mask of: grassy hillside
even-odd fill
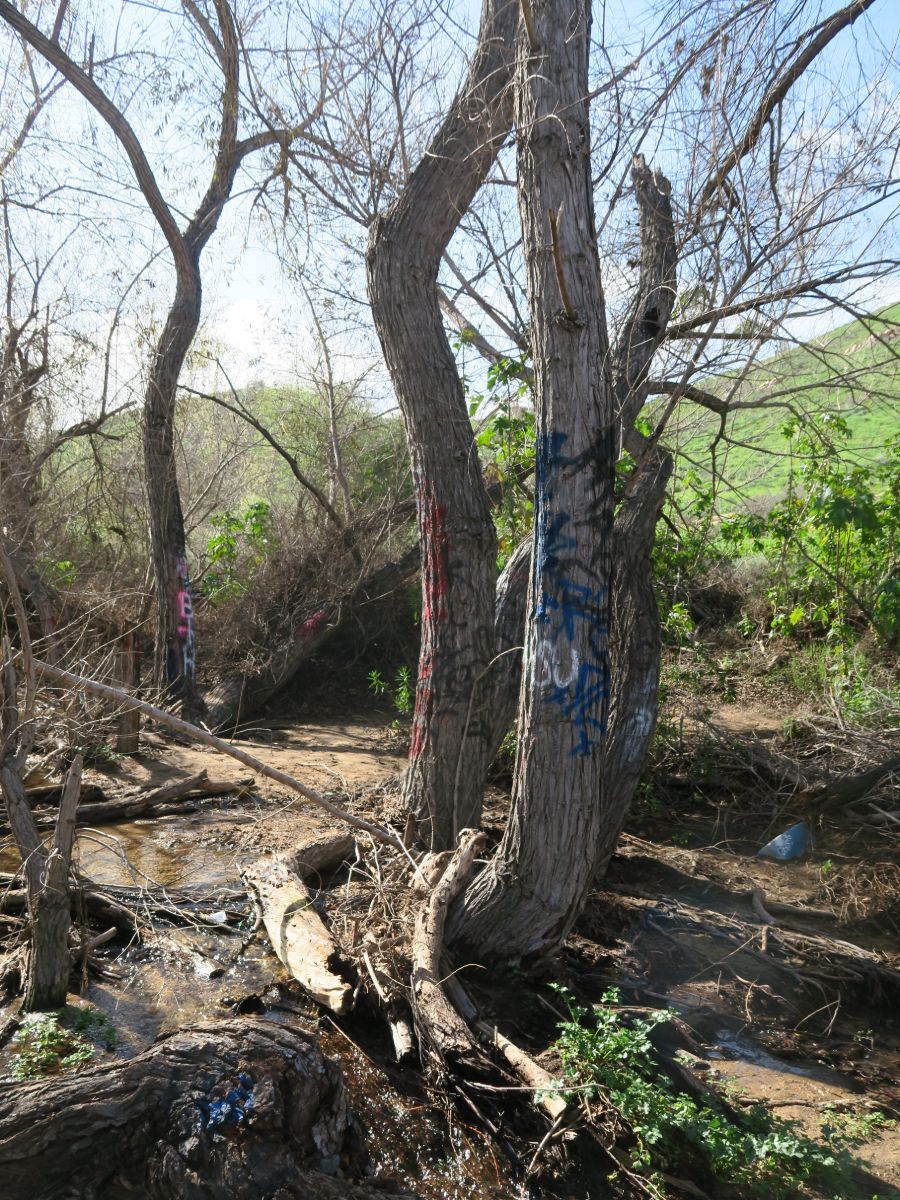
[[[853,321],[812,342],[771,356],[753,367],[741,381],[730,375],[705,384],[717,394],[742,402],[770,399],[788,402],[796,412],[810,416],[838,414],[852,433],[845,452],[848,458],[865,463],[880,458],[886,438],[900,433],[900,302],[863,321]],[[790,471],[790,445],[782,431],[791,414],[781,407],[752,409],[736,413],[726,423],[726,437],[717,448],[716,471],[721,480],[723,501],[761,507],[784,492]],[[682,413],[671,430],[670,446],[677,451],[680,475],[692,467],[708,478],[710,468],[710,444],[720,429],[718,417],[684,404]]]

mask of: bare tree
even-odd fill
[[[0,16],[79,91],[112,131],[128,157],[137,185],[171,252],[176,274],[175,294],[153,354],[144,401],[144,459],[157,604],[157,674],[188,713],[195,714],[203,707],[197,687],[195,634],[182,507],[177,480],[174,435],[175,406],[179,376],[200,322],[202,297],[200,258],[216,229],[242,163],[252,154],[272,146],[284,147],[303,132],[303,123],[293,128],[266,129],[243,138],[239,137],[239,118],[242,51],[233,11],[227,0],[213,0],[212,17],[204,5],[184,0],[184,11],[200,35],[221,76],[216,151],[208,186],[192,218],[182,230],[172,207],[166,201],[140,141],[125,116],[94,79],[92,72],[76,63],[60,45],[58,27],[49,38],[7,0],[0,0]]]
[[[421,648],[406,797],[419,819],[422,839],[436,849],[453,844],[460,829],[478,824],[488,755],[486,678],[494,653],[494,598],[496,539],[463,391],[443,325],[436,283],[442,256],[462,216],[488,172],[511,128],[510,57],[517,10],[512,0],[484,0],[478,44],[466,78],[448,114],[396,202],[372,226],[366,261],[373,315],[406,424],[413,469],[423,569]]]

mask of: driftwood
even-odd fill
[[[151,791],[129,796],[122,799],[79,805],[76,822],[78,826],[95,826],[144,817],[157,817],[185,814],[196,810],[198,799],[241,792],[252,783],[252,779],[210,781],[205,770],[196,775]],[[38,810],[34,815],[38,828],[53,827],[56,818],[53,812],[44,813]]]
[[[412,990],[414,1014],[423,1052],[431,1065],[442,1072],[447,1065],[466,1064],[480,1071],[484,1070],[484,1059],[465,1022],[450,1002],[443,988],[440,966],[447,909],[461,889],[477,853],[484,843],[484,834],[465,829],[460,835],[458,846],[417,917],[412,940]]]
[[[313,905],[313,898],[299,876],[291,870],[283,859],[277,857],[259,861],[242,871],[242,876],[258,900],[266,929],[277,957],[307,992],[320,1004],[338,1014],[346,1012],[351,998],[351,986],[338,974],[339,960],[337,945]]]
[[[336,832],[306,841],[290,854],[283,856],[285,863],[305,881],[311,881],[318,886],[322,877],[332,872],[346,860],[356,855],[356,842],[352,835],[345,832]]]
[[[42,682],[57,683],[66,688],[80,689],[102,698],[132,705],[144,715],[185,735],[189,738],[235,759],[258,773],[296,792],[347,824],[368,833],[377,840],[405,852],[401,838],[383,827],[351,814],[292,776],[267,764],[258,758],[189,722],[115,688],[61,669],[49,663],[34,660],[34,666]]]
[[[311,1200],[367,1200],[383,1194],[373,1186],[330,1177],[340,1170],[360,1171],[364,1157],[337,1066],[324,1057],[311,1034],[266,1022],[235,1019],[190,1027],[164,1039],[134,1059],[45,1080],[8,1085],[0,1093],[0,1177],[9,1200],[71,1200],[88,1196],[121,1197],[139,1195],[151,1200],[256,1200],[262,1196],[307,1197]]]
[[[388,1024],[394,1048],[395,1057],[398,1063],[405,1063],[415,1055],[415,1042],[413,1030],[397,988],[385,974],[374,966],[368,952],[363,951],[363,960],[368,974]]]

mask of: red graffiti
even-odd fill
[[[307,618],[304,622],[295,629],[295,635],[305,640],[313,637],[323,622],[325,615],[324,609],[320,609]]]
[[[430,487],[424,483],[418,488],[419,518],[423,551],[423,622],[426,626],[433,622],[448,620],[448,613],[445,600],[449,587],[448,556],[449,540],[446,523],[447,507],[438,504]]]
[[[409,759],[413,762],[419,755],[423,748],[432,709],[433,694],[430,685],[432,670],[432,659],[430,653],[426,653],[420,661],[419,674],[410,742]]]

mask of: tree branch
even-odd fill
[[[710,176],[701,194],[698,215],[709,204],[736,165],[756,146],[766,124],[778,105],[782,103],[794,84],[837,35],[852,24],[874,4],[876,0],[855,0],[807,33],[814,35],[807,45],[781,73],[766,93],[759,107],[750,120],[743,136]]]

